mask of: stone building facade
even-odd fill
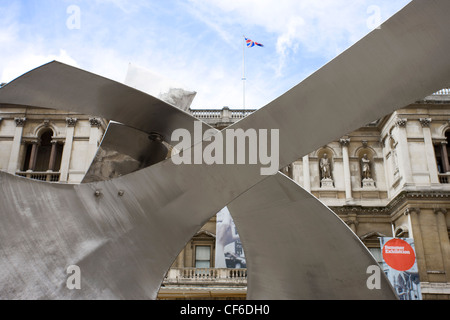
[[[281,171],[330,207],[355,233],[369,249],[377,260],[381,261],[379,237],[386,236],[414,238],[423,299],[450,299],[450,212],[450,149],[450,89],[444,89],[435,94],[353,131],[303,157]],[[90,166],[107,126],[107,120],[87,115],[82,115],[61,111],[5,105],[0,105],[0,170],[21,176],[57,183],[80,183]],[[242,299],[246,298],[247,272],[246,268],[230,269],[215,269],[215,249],[216,219],[212,218],[189,242],[177,258],[168,272],[159,293],[159,299]],[[190,110],[192,115],[220,129],[250,114],[254,110],[240,110],[224,108],[220,110]]]
[[[107,125],[106,121],[98,117],[69,113],[64,111],[4,105],[0,105],[0,170],[25,177],[44,181],[76,184],[81,182],[94,157]]]

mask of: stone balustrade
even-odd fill
[[[448,88],[444,88],[437,92],[432,95],[450,95],[450,87]]]
[[[439,182],[443,184],[447,184],[450,183],[450,173],[439,173]]]
[[[43,172],[29,171],[23,172],[25,171],[23,171],[16,172],[17,177],[18,176],[25,177],[30,179],[43,181],[52,182],[58,182],[60,177],[60,173],[58,172]]]
[[[254,112],[256,110],[244,109],[236,109],[230,110],[227,106],[222,109],[194,109],[196,110],[191,109],[189,110],[192,116],[193,116],[208,123],[226,123],[230,124],[247,116]]]
[[[166,284],[197,283],[202,283],[206,284],[209,282],[238,285],[246,285],[247,281],[247,269],[238,269],[216,268],[171,268],[167,273],[163,283]]]

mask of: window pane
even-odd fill
[[[205,260],[209,261],[210,259],[210,246],[196,246],[196,260]]]
[[[199,268],[210,268],[210,261],[196,261],[196,266],[194,267]]]
[[[196,256],[195,267],[198,268],[210,268],[211,264],[210,262],[211,252],[211,247],[209,246],[196,246]]]

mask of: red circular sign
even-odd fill
[[[383,247],[382,253],[384,261],[391,267],[396,270],[401,271],[405,271],[410,269],[414,265],[415,261],[415,254],[413,249],[406,241],[399,239],[390,239]]]

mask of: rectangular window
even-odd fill
[[[195,259],[195,267],[198,268],[210,268],[211,266],[211,247],[209,246],[196,246]]]

